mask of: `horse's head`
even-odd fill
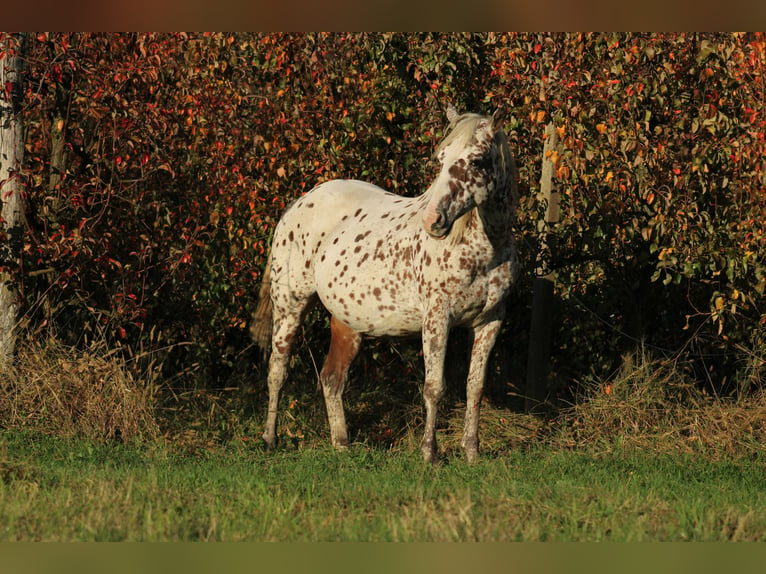
[[[505,111],[498,108],[491,117],[474,114],[459,115],[451,106],[446,113],[452,129],[438,146],[435,155],[441,165],[440,172],[427,191],[429,201],[423,213],[424,230],[432,237],[443,238],[449,234],[455,221],[475,207],[483,205],[497,190],[506,186],[507,179],[506,166],[508,154],[506,138],[502,130]]]

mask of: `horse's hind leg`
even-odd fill
[[[328,416],[332,445],[337,448],[345,448],[348,444],[348,437],[342,398],[342,394],[347,380],[349,368],[359,350],[361,339],[360,334],[356,332],[333,316],[331,320],[331,341],[329,351],[320,375]]]
[[[295,336],[305,314],[313,299],[309,298],[292,307],[288,310],[275,308],[272,341],[272,349],[269,362],[268,383],[269,401],[267,417],[263,439],[267,447],[272,448],[276,445],[277,431],[276,427],[277,422],[279,395],[282,387],[287,377],[287,372],[290,355],[294,342]]]

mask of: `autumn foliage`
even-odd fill
[[[27,161],[24,172],[27,234],[21,266],[15,271],[24,305],[24,325],[32,338],[50,333],[72,345],[99,338],[137,353],[164,350],[169,377],[185,371],[200,384],[216,386],[251,373],[263,358],[248,344],[247,329],[273,228],[286,205],[321,181],[337,177],[366,179],[401,194],[420,194],[435,172],[430,156],[443,131],[446,105],[485,113],[500,105],[509,109],[506,129],[519,165],[523,197],[517,232],[525,260],[531,261],[544,207],[537,195],[545,124],[554,121],[562,144],[556,155],[556,183],[562,198],[555,262],[557,276],[553,371],[565,386],[588,375],[608,376],[622,352],[642,340],[659,353],[683,358],[699,382],[726,393],[748,357],[764,349],[766,270],[765,47],[763,34],[636,34],[126,34],[34,34],[30,39],[25,105]],[[507,330],[497,350],[514,355],[523,369],[530,297],[529,273],[514,295]],[[315,334],[317,355],[325,351],[324,333]]]

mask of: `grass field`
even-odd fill
[[[263,451],[259,439],[264,408],[236,390],[225,395],[201,391],[162,410],[146,382],[154,380],[108,353],[80,353],[50,345],[26,350],[0,383],[0,541],[614,541],[765,541],[766,533],[766,393],[727,399],[708,395],[698,389],[673,362],[638,353],[613,379],[582,384],[576,404],[546,416],[519,413],[488,402],[482,406],[480,463],[470,466],[462,459],[459,447],[462,413],[459,402],[446,405],[438,426],[442,460],[436,468],[423,463],[417,445],[422,428],[422,404],[417,397],[405,399],[353,390],[347,401],[354,445],[346,454],[329,449],[323,405],[308,383],[295,386],[296,395],[285,397],[280,418],[281,446],[274,452]]]
[[[134,446],[54,438],[19,432],[3,432],[0,436],[0,540],[45,541],[597,541],[766,540],[766,474],[761,460],[709,460],[695,456],[670,456],[634,449],[598,453],[593,449],[567,452],[541,447],[486,458],[471,467],[455,456],[435,469],[423,464],[415,450],[403,449],[388,451],[356,445],[347,453],[337,453],[326,447],[285,449],[270,454],[248,444],[236,443],[193,452],[158,442]]]

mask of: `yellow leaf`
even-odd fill
[[[286,171],[284,167],[279,167],[277,170],[277,175],[280,177],[285,177],[286,175]]]
[[[596,128],[600,135],[604,133],[606,129],[606,125],[602,123],[600,123],[596,125]]]

